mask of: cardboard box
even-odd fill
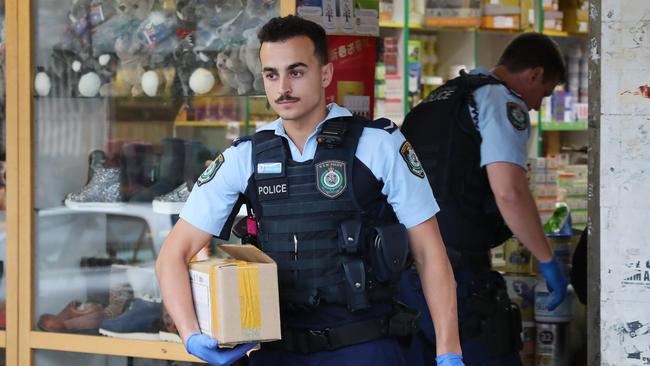
[[[517,6],[517,8],[520,4],[520,0],[482,0],[482,4],[483,6],[492,5],[504,6],[508,7]]]
[[[495,16],[482,16],[482,28],[491,29],[508,29],[517,30],[521,28],[520,21],[520,15],[497,15]]]
[[[277,269],[275,262],[268,256],[252,245],[220,245],[219,247],[232,258],[215,258],[190,264],[190,276],[196,314],[202,333],[213,337],[223,346],[233,346],[240,343],[256,341],[273,341],[281,338]]]
[[[558,31],[558,32],[563,30],[563,21],[564,13],[560,11],[544,11],[544,15],[543,29],[551,31]]]
[[[564,30],[571,33],[587,33],[589,21],[588,10],[584,9],[568,9],[564,11]]]
[[[477,0],[461,0],[453,2],[449,2],[444,0],[430,0],[426,2],[425,8],[424,25],[434,27],[476,27],[480,26],[481,20],[481,3]]]

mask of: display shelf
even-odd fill
[[[173,123],[175,126],[188,127],[227,127],[230,123],[234,122],[238,122],[241,126],[245,126],[247,122],[241,121],[234,121],[230,122],[222,121],[178,121]],[[251,122],[249,124],[254,126],[255,122]]]
[[[404,24],[403,23],[385,22],[380,22],[380,28],[404,28]]]
[[[588,127],[586,121],[569,122],[561,122],[553,121],[551,122],[543,122],[540,124],[542,131],[587,131]]]
[[[201,362],[200,360],[188,354],[182,344],[159,341],[150,341],[114,338],[101,336],[80,335],[31,331],[29,346],[33,349],[51,350],[84,353],[118,356],[194,362]]]
[[[552,37],[565,37],[569,36],[569,32],[559,31],[548,30],[544,30],[541,32],[545,35]]]

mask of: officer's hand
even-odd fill
[[[254,343],[242,344],[230,349],[221,349],[217,348],[218,342],[214,339],[206,335],[195,333],[186,339],[185,346],[187,352],[214,366],[228,366],[242,357],[257,344]]]
[[[546,281],[548,290],[555,295],[552,300],[546,306],[548,310],[552,311],[564,300],[567,290],[567,281],[555,257],[550,262],[540,262],[540,269]]]
[[[436,360],[437,366],[464,366],[464,363],[462,361],[462,356],[458,354],[452,353],[447,353],[436,357]]]

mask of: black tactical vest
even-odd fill
[[[387,123],[380,121],[371,122],[355,117],[341,117],[324,122],[314,159],[301,163],[293,161],[286,139],[275,135],[273,131],[260,131],[252,136],[252,155],[253,171],[245,195],[253,209],[258,225],[257,243],[260,248],[277,262],[281,303],[286,304],[312,307],[321,304],[343,304],[353,311],[370,307],[373,303],[388,302],[394,298],[399,274],[404,268],[408,252],[408,241],[405,228],[397,222],[395,214],[381,191],[383,186],[366,166],[355,157],[358,140],[365,127],[384,127]],[[383,247],[382,239],[390,244]]]
[[[496,84],[505,85],[494,77],[486,75],[472,75],[462,72],[460,76],[431,92],[427,98],[409,112],[401,128],[402,132],[411,143],[427,175],[435,197],[440,207],[440,212],[436,215],[444,242],[449,247],[461,250],[476,251],[483,251],[500,244],[511,235],[497,207],[488,179],[486,170],[480,166],[480,152],[481,136],[477,129],[478,121],[478,108],[473,108],[474,112],[471,116],[469,106],[476,107],[472,92],[485,85]]]

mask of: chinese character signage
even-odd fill
[[[359,36],[328,36],[328,59],[334,66],[334,74],[332,82],[326,90],[327,103],[334,102],[347,108],[352,112],[367,118],[372,118],[374,103],[374,86],[376,55],[376,38]]]

